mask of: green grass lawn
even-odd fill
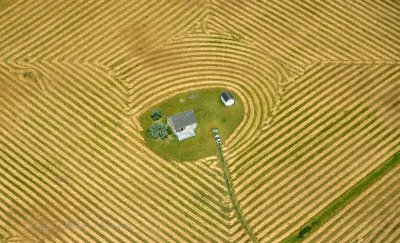
[[[209,156],[216,155],[216,150],[215,141],[210,130],[215,127],[219,129],[223,144],[225,139],[228,138],[243,119],[244,110],[242,101],[232,92],[235,99],[235,104],[230,107],[225,107],[220,98],[220,95],[225,89],[204,89],[181,94],[167,100],[162,103],[156,104],[144,113],[139,119],[144,131],[143,134],[147,146],[166,160],[185,161],[191,161]],[[162,112],[162,120],[165,121],[167,116],[189,110],[194,110],[195,115],[198,125],[196,131],[196,136],[179,142],[173,134],[166,140],[157,139],[157,140],[152,139],[147,132],[148,128],[153,122],[150,116],[152,109],[161,108]]]

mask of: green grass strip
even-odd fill
[[[294,232],[287,238],[283,242],[291,243],[294,242],[300,242],[306,238],[309,235],[314,232],[320,227],[343,209],[348,204],[376,182],[392,169],[400,164],[400,152],[397,152],[393,157],[381,165],[361,180],[339,197],[336,199],[320,212],[312,218],[311,217],[310,221],[295,232]]]

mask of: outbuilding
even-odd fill
[[[230,106],[234,105],[235,101],[231,93],[227,91],[226,91],[221,94],[221,99],[224,104],[226,105],[224,106]]]

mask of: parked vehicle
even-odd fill
[[[215,135],[216,142],[217,144],[221,144],[221,139],[219,135],[217,135],[219,134]]]

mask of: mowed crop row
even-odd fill
[[[400,238],[400,232],[398,228],[400,223],[400,167],[399,165],[377,183],[369,188],[361,195],[348,205],[338,214],[330,220],[310,237],[307,241],[312,242],[316,240],[321,241],[327,240],[332,241],[351,241],[355,239],[368,242],[397,242]]]
[[[52,167],[61,166],[60,170],[29,169],[12,175],[26,178],[29,187],[23,189],[27,195],[51,195],[56,193],[55,189],[37,189],[28,182],[43,177],[43,173],[51,173],[56,179],[59,175],[71,179],[71,185],[61,189],[64,198],[80,196],[80,201],[55,201],[50,205],[41,205],[43,213],[71,208],[91,208],[95,205],[103,206],[94,208],[91,215],[80,211],[82,218],[76,218],[75,213],[69,212],[59,218],[54,216],[46,219],[48,223],[71,221],[77,224],[91,222],[99,227],[99,232],[83,233],[98,239],[106,238],[113,239],[114,235],[108,236],[100,233],[103,221],[106,225],[122,225],[130,226],[137,230],[149,230],[150,225],[163,223],[167,225],[169,220],[177,221],[181,228],[186,228],[181,222],[192,223],[198,220],[205,220],[210,228],[210,232],[215,229],[221,230],[215,224],[222,222],[222,232],[224,228],[223,218],[219,217],[220,207],[221,184],[216,182],[212,171],[208,172],[209,176],[202,170],[185,166],[178,168],[165,166],[153,155],[140,152],[138,143],[134,141],[125,141],[121,139],[129,136],[122,131],[116,131],[109,127],[107,122],[95,121],[86,113],[94,112],[90,115],[96,117],[94,108],[89,105],[80,106],[69,94],[58,85],[56,90],[57,95],[44,97],[29,91],[30,87],[9,87],[11,95],[6,100],[2,100],[2,107],[7,108],[3,111],[2,120],[3,129],[9,131],[3,134],[2,140],[6,150],[18,148],[15,152],[4,155],[3,159],[13,164],[37,166],[34,162],[45,160]],[[179,183],[179,190],[168,190],[165,184],[161,186],[157,180],[164,181],[165,173],[175,175],[171,183]],[[13,125],[12,117],[16,115],[11,112],[16,104],[21,101],[27,104],[18,109],[19,123]],[[159,236],[153,234],[147,237],[169,240],[168,228],[158,231]],[[201,214],[198,219],[194,218],[193,214],[183,215],[184,210],[175,211],[180,207],[185,207]],[[58,95],[64,95],[73,102],[57,102]],[[156,161],[160,165],[155,171],[149,171],[149,166]],[[166,200],[170,206],[156,211],[155,205],[162,206]],[[130,228],[128,233],[122,239],[134,239]],[[184,194],[186,183],[195,187]],[[203,195],[209,195],[202,201],[197,200]],[[135,167],[131,166],[132,161],[138,163]],[[168,194],[156,192],[161,189]],[[39,237],[44,232],[40,232],[34,236]],[[38,183],[34,185],[43,187],[43,184]],[[121,144],[129,144],[129,149]],[[171,196],[178,193],[182,195],[183,199],[179,195]],[[211,207],[206,210],[200,207]],[[52,185],[54,179],[47,184]],[[7,196],[14,192],[8,191]],[[114,221],[107,221],[109,217]],[[161,216],[163,212],[168,214]]]
[[[107,211],[122,213],[126,221],[121,221],[115,218],[115,224],[123,225],[135,223],[129,210],[138,213],[148,221],[152,219],[151,215],[160,210],[150,209],[149,215],[135,203],[148,205],[147,201],[170,200],[170,205],[165,212],[172,214],[179,206],[174,205],[174,200],[179,200],[180,196],[172,196],[175,192],[164,188],[168,195],[159,195],[155,192],[151,192],[153,178],[163,181],[162,177],[166,170],[176,176],[172,183],[179,183],[181,189],[177,191],[185,197],[182,201],[194,206],[184,205],[197,212],[209,211],[197,209],[202,203],[198,201],[199,196],[208,195],[203,206],[211,207],[212,213],[206,213],[202,215],[203,220],[215,217],[212,229],[216,229],[215,223],[221,220],[218,216],[219,208],[219,195],[223,190],[213,177],[196,168],[188,169],[185,165],[178,168],[159,167],[156,171],[146,172],[151,163],[158,163],[161,167],[160,159],[142,153],[136,141],[124,141],[134,148],[124,148],[121,132],[113,131],[106,124],[102,131],[95,127],[96,123],[86,113],[92,110],[89,105],[81,107],[73,101],[70,108],[68,102],[57,102],[54,96],[50,96],[43,100],[35,101],[40,98],[25,87],[20,88],[15,86],[12,90],[16,97],[9,96],[7,100],[10,104],[3,100],[2,105],[4,114],[4,125],[11,126],[12,133],[5,133],[3,142],[7,141],[7,149],[19,149],[15,153],[3,159],[10,162],[18,159],[19,164],[30,161],[34,162],[45,158],[48,163],[54,163],[53,159],[57,157],[58,163],[65,163],[69,166],[73,166],[71,174],[61,174],[68,178],[74,175],[84,181],[82,186],[75,185],[75,183],[83,183],[78,180],[72,182],[74,190],[69,192],[75,194],[80,190],[86,191],[82,195],[87,195],[85,183],[96,183],[90,184],[93,191],[81,201],[76,203],[70,202],[72,207],[84,206],[86,201],[88,208],[92,205],[105,204]],[[18,100],[27,103],[19,111],[20,124],[14,125],[10,117],[14,115],[10,113]],[[85,222],[96,221],[96,215],[91,215],[78,221],[73,218],[68,219],[75,222]],[[191,184],[196,192],[183,193],[185,183]],[[155,223],[162,223],[163,217],[171,220],[172,216],[153,216]],[[27,174],[26,179],[37,176],[42,177],[41,173],[33,175],[27,172],[22,171],[20,175]],[[98,221],[101,222],[107,219],[108,215],[103,211],[104,215],[98,215]],[[179,222],[190,219],[191,215],[183,218],[178,217],[175,221]],[[89,201],[91,195],[102,194],[103,200],[98,197]],[[58,86],[57,91],[58,95],[68,95]],[[67,219],[53,218],[55,222],[63,222]],[[149,198],[141,198],[140,192],[152,197]],[[134,195],[138,200],[126,201]],[[137,163],[135,169],[131,168],[132,161]],[[26,94],[33,95],[31,99],[26,100]],[[137,225],[146,225],[146,222],[138,221]],[[104,126],[101,122],[97,122],[98,128]],[[56,177],[60,171],[52,171]],[[158,182],[154,182],[158,188],[162,188]],[[26,155],[21,151],[29,148]],[[111,193],[110,197],[105,197],[103,194]],[[109,140],[108,137],[114,138],[117,142]],[[79,115],[81,109],[87,112]],[[213,190],[216,194],[211,194],[208,192]],[[29,157],[32,152],[36,157]],[[38,105],[45,108],[34,108]],[[140,178],[134,178],[135,176],[140,174]],[[120,181],[117,183],[110,183],[113,181]],[[209,189],[215,185],[216,189]],[[15,136],[20,139],[11,139]],[[25,99],[21,95],[25,93]],[[197,199],[189,199],[193,196]],[[66,205],[62,204],[66,208],[70,208]],[[51,194],[50,188],[47,193]],[[41,195],[47,194],[38,192]],[[36,153],[41,150],[41,154]],[[30,191],[26,191],[29,196]]]
[[[323,208],[352,185],[386,160],[399,149],[399,114],[396,108],[400,75],[400,67],[396,65],[375,64],[369,65],[333,65],[319,64],[309,71],[294,84],[289,86],[282,102],[282,109],[275,118],[274,123],[267,127],[264,134],[252,142],[252,146],[247,153],[230,153],[227,160],[234,162],[231,167],[238,198],[245,217],[261,239],[270,241],[281,240],[289,233],[299,228],[306,219]],[[384,114],[375,115],[381,109],[385,110]]]
[[[208,158],[195,163],[166,162],[143,145],[135,120],[148,106],[179,93],[206,87],[225,87],[235,92],[244,103],[246,116],[232,137],[224,139],[224,150],[245,219],[260,239],[282,239],[289,230],[283,231],[286,222],[292,230],[307,220],[304,216],[322,207],[345,187],[351,185],[396,149],[398,118],[395,100],[399,74],[396,65],[321,65],[319,61],[361,61],[396,62],[399,58],[398,4],[388,1],[349,1],[333,5],[316,1],[311,3],[272,1],[267,2],[159,1],[26,1],[20,0],[0,12],[0,167],[0,238],[11,237],[22,240],[124,242],[140,241],[173,242],[245,241],[250,239],[237,220],[227,196],[222,174],[215,158]],[[278,112],[269,127],[263,127],[277,101],[277,93],[284,93],[281,85],[293,79],[293,71],[298,75],[305,71],[304,76],[288,88]],[[205,28],[202,33],[194,33],[193,28],[199,25]],[[351,97],[351,92],[359,92],[360,96]]]
[[[400,43],[398,39],[399,32],[398,23],[400,19],[398,3],[389,0],[381,1],[357,1],[348,0],[340,2],[300,1],[245,1],[216,2],[213,9],[218,17],[216,20],[228,25],[235,31],[255,41],[265,50],[295,69],[300,70],[306,66],[318,60],[398,60],[400,48]]]
[[[177,41],[170,45],[164,45],[162,49],[150,53],[131,65],[136,68],[122,69],[118,75],[122,80],[127,80],[128,92],[128,112],[137,116],[142,115],[146,108],[184,91],[213,87],[224,87],[235,92],[244,103],[246,115],[241,125],[227,142],[232,146],[237,144],[237,148],[246,147],[250,138],[259,135],[257,128],[261,127],[264,118],[272,108],[280,82],[285,82],[288,78],[286,73],[282,72],[280,65],[273,60],[247,43],[221,38],[210,38],[200,34]]]
[[[67,4],[61,1],[57,1],[50,5],[37,0],[34,5],[28,5],[22,1],[19,5],[13,5],[1,15],[5,44],[14,43],[20,51],[12,54],[24,55],[23,50],[28,50],[36,54],[47,59],[73,59],[88,60],[103,63],[102,58],[115,58],[114,54],[120,58],[126,55],[126,48],[134,46],[143,41],[139,37],[153,36],[156,31],[161,28],[163,32],[175,32],[165,26],[166,22],[173,27],[183,19],[188,22],[193,21],[187,14],[192,14],[194,19],[200,14],[203,7],[194,1],[190,4],[176,4],[170,3],[166,4],[147,1],[141,1],[140,4],[130,1],[98,1],[86,2],[84,6],[80,1],[72,1]],[[185,13],[178,19],[168,11],[180,10]],[[133,36],[123,36],[129,34],[121,31],[121,26],[125,26]],[[148,25],[143,24],[144,21],[156,20]],[[140,22],[141,28],[136,27],[135,21]],[[25,36],[24,33],[31,33]],[[32,20],[27,23],[27,19]],[[16,42],[11,42],[14,38]]]
[[[40,25],[27,45],[17,42],[19,52],[10,53],[6,48],[1,78],[7,81],[2,102],[2,123],[4,132],[2,136],[3,151],[2,158],[6,163],[3,171],[8,174],[2,195],[8,195],[11,201],[2,201],[3,205],[10,206],[13,198],[25,199],[12,208],[17,216],[13,217],[4,212],[2,222],[8,222],[4,235],[17,235],[32,239],[46,239],[72,241],[84,240],[113,241],[162,241],[225,240],[229,235],[227,222],[232,221],[221,214],[221,199],[226,193],[219,178],[215,179],[214,170],[191,165],[174,166],[166,164],[140,144],[137,136],[121,129],[117,131],[115,125],[123,115],[116,91],[110,88],[111,79],[102,68],[96,68],[81,59],[82,49],[93,47],[80,45],[86,41],[72,38],[77,33],[91,33],[95,31],[97,18],[91,19],[83,12],[69,22],[65,20],[67,32],[58,34],[41,30],[43,23],[60,20],[54,15],[54,8],[49,8],[49,14],[41,19],[35,19]],[[18,59],[26,56],[34,59],[23,64],[37,67],[52,84],[52,89],[41,92],[34,84],[16,80],[8,71],[19,67]],[[91,5],[85,12],[106,12],[108,6],[103,4],[101,8]],[[60,178],[67,178],[68,183],[62,188],[51,188]],[[61,13],[76,12],[78,7],[71,6]],[[16,114],[20,123],[12,125]],[[86,24],[79,19],[88,17]],[[37,210],[37,215],[30,214],[31,210]],[[18,38],[17,32],[8,36]],[[18,178],[19,184],[13,181],[13,177]],[[44,49],[46,59],[41,60]],[[21,103],[19,111],[14,108]],[[96,48],[108,49],[105,45]],[[34,198],[26,203],[25,198]],[[53,55],[65,49],[60,55]],[[239,228],[234,226],[233,233]],[[196,225],[194,232],[192,225]]]

